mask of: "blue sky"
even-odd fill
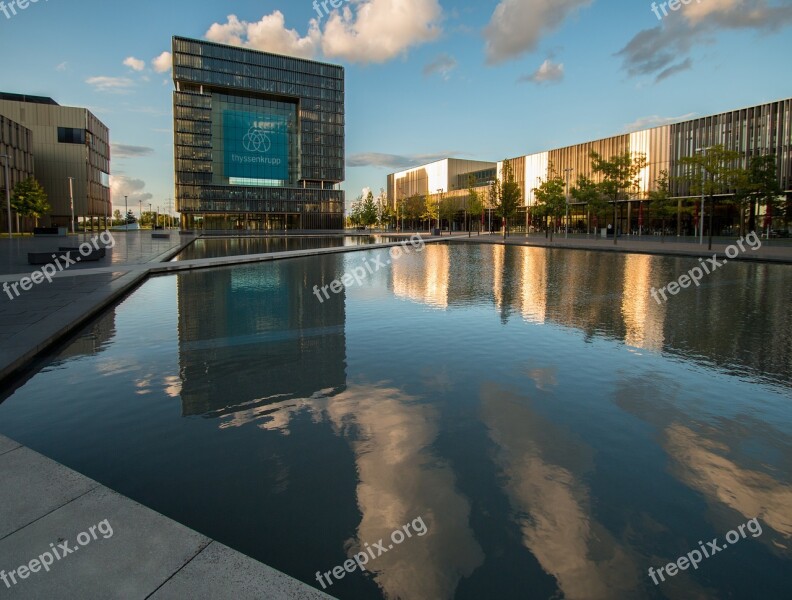
[[[167,55],[172,35],[205,38],[337,63],[346,66],[347,106],[347,204],[366,186],[378,191],[392,171],[447,155],[486,160],[496,160],[607,136],[630,129],[791,97],[792,0],[692,0],[659,20],[645,0],[520,0],[453,2],[446,0],[336,0],[340,8],[320,19],[310,0],[286,2],[235,0],[213,3],[144,1],[121,3],[93,0],[42,0],[6,18],[0,6],[0,91],[52,96],[61,104],[87,106],[110,127],[114,147],[112,170],[116,208],[123,194],[164,207],[173,193],[171,82]]]

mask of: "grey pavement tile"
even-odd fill
[[[25,447],[20,448],[0,455],[0,479],[3,483],[0,489],[0,540],[96,487],[97,483]],[[0,561],[0,565],[6,565],[5,561]]]
[[[184,598],[232,598],[240,600],[257,600],[263,598],[270,600],[326,600],[332,597],[264,564],[231,549],[217,542],[213,542],[208,546],[152,596],[150,600],[180,600]]]
[[[49,544],[61,545],[64,541],[73,551],[54,561],[47,571],[39,569],[8,589],[2,588],[4,598],[145,598],[158,588],[209,543],[209,539],[139,504],[101,486],[0,541],[0,565],[8,571],[29,563],[51,549]],[[94,540],[90,530],[94,526]]]
[[[2,435],[0,435],[0,455],[20,447],[22,445],[17,442],[13,440]]]

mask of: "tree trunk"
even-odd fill
[[[709,240],[708,249],[712,251],[713,229],[714,207],[715,206],[714,195],[710,195],[710,204],[709,227]]]
[[[613,228],[614,240],[614,245],[617,245],[618,231],[618,205],[617,200],[614,200],[614,224]]]

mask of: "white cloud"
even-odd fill
[[[640,118],[635,121],[624,126],[623,132],[628,133],[675,123],[681,122],[692,119],[696,116],[696,113],[690,113],[675,117],[663,117],[656,115],[649,116]]]
[[[439,22],[442,16],[442,8],[437,0],[367,0],[356,4],[354,12],[350,7],[344,7],[343,11],[333,11],[329,17],[322,36],[322,51],[327,58],[339,58],[362,63],[382,63],[401,55],[410,48],[436,39],[441,33]]]
[[[165,73],[171,70],[172,66],[172,56],[170,52],[165,51],[151,61],[152,66],[157,73]]]
[[[252,23],[240,20],[233,14],[228,16],[225,24],[213,23],[204,36],[210,41],[303,58],[313,58],[316,52],[321,35],[316,21],[312,19],[310,23],[308,36],[301,37],[295,29],[286,29],[284,15],[276,9],[272,14],[264,16],[260,21]]]
[[[67,70],[68,64],[66,61],[60,63],[56,66],[56,70],[62,72]]]
[[[129,88],[133,86],[134,82],[130,79],[122,77],[95,76],[86,79],[86,83],[94,87],[96,91],[114,93],[129,93]]]
[[[533,74],[523,76],[518,80],[521,82],[529,82],[538,84],[556,82],[563,80],[564,76],[564,67],[563,63],[555,63],[550,59],[546,59],[538,69]]]
[[[135,71],[142,71],[145,67],[145,62],[132,56],[130,56],[124,59],[123,64],[128,67]]]
[[[362,63],[382,63],[403,54],[411,47],[436,39],[440,33],[439,22],[443,13],[438,0],[361,0],[330,13],[322,31],[318,19],[311,19],[305,37],[294,29],[286,29],[284,14],[277,10],[255,22],[242,21],[235,15],[229,15],[225,23],[213,23],[204,36],[210,41],[303,58],[313,58],[321,53],[328,59],[342,59]]]
[[[496,7],[490,22],[484,30],[487,60],[488,64],[497,64],[535,50],[542,36],[558,28],[570,16],[581,8],[589,5],[594,0],[502,0]]]
[[[143,202],[148,202],[153,196],[152,194],[144,191],[146,185],[144,181],[139,179],[133,179],[123,175],[111,175],[110,179],[111,197],[116,205],[123,200],[124,196],[128,197],[128,205],[131,207],[134,203]]]

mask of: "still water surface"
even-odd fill
[[[387,236],[372,236],[270,236],[230,237],[201,237],[185,248],[172,260],[176,261],[232,256],[324,248],[367,245],[390,240]]]
[[[698,263],[691,259],[511,247],[429,245],[424,252],[406,256],[321,304],[311,292],[387,250],[373,250],[160,277],[149,281],[92,324],[0,404],[1,432],[200,532],[318,587],[315,577],[420,516],[428,528],[369,563],[370,572],[348,574],[326,590],[341,599],[712,598],[783,598],[792,585],[792,267],[733,263],[659,307],[648,294]],[[647,573],[757,517],[763,530],[655,587]]]

